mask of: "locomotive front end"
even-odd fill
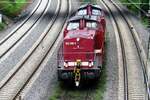
[[[100,62],[100,54],[101,52],[97,50],[96,52],[95,47],[95,31],[91,32],[91,34],[86,31],[82,31],[78,32],[72,32],[68,33],[64,39],[63,45],[61,47],[59,51],[61,52],[58,55],[59,60],[58,61],[58,73],[59,79],[64,80],[69,79],[73,79],[76,81],[74,82],[78,82],[82,79],[95,79],[99,77],[100,75],[100,66],[102,65]]]

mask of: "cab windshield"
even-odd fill
[[[67,27],[67,30],[73,30],[79,28],[79,22],[70,22]]]
[[[94,29],[98,27],[97,22],[87,21],[86,23],[86,27],[89,28],[94,28]]]
[[[101,15],[101,11],[96,9],[93,9],[92,12],[93,15]]]
[[[78,11],[77,15],[87,15],[87,10],[86,9],[82,9]]]
[[[65,39],[70,38],[68,39],[72,38],[76,38],[79,37],[83,38],[87,38],[91,35],[87,32],[75,32],[77,33],[72,32],[72,33],[67,34],[65,38]]]

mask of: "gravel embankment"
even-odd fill
[[[148,49],[148,41],[150,34],[150,33],[147,27],[142,24],[139,17],[131,12],[132,11],[129,11],[127,7],[122,5],[121,3],[120,5],[120,1],[116,0],[115,1],[115,2],[119,2],[119,6],[127,11],[125,12],[127,13],[129,18],[137,32],[139,36],[139,37],[142,41],[142,45],[146,53],[147,53]]]
[[[11,20],[10,20],[6,18],[5,19],[9,20],[10,23],[9,24],[6,29],[2,30],[0,33],[0,40],[1,40],[6,36],[14,29],[21,23],[22,23],[22,22],[29,14],[30,13],[31,13],[34,8],[37,4],[39,0],[30,0],[28,3],[30,4],[26,7],[27,8],[23,10],[20,15],[17,15],[19,16],[15,18]]]
[[[4,76],[8,74],[10,70],[14,68],[14,67],[22,58],[33,45],[45,30],[45,29],[49,23],[51,23],[53,15],[54,15],[56,7],[57,7],[57,1],[53,0],[52,1],[52,3],[51,1],[49,8],[48,6],[48,11],[44,14],[43,18],[35,25],[33,29],[32,29],[27,33],[26,34],[10,51],[1,59],[0,60],[0,79],[1,81],[4,77]],[[30,20],[29,23],[33,23],[31,22],[35,19],[34,18]],[[41,4],[44,4],[44,0],[43,3]],[[45,5],[42,6],[45,7]],[[40,11],[39,13],[41,13]],[[35,16],[37,16],[36,14]],[[52,6],[53,5],[55,6]]]
[[[30,85],[25,88],[23,96],[24,100],[48,100],[49,98],[53,93],[56,86],[58,82],[57,77],[57,51],[62,41],[59,41],[58,45],[56,46],[54,51],[50,52],[45,59],[46,60],[42,63],[46,63],[42,65],[41,66],[36,73],[32,79],[32,81],[28,84]],[[71,7],[72,11],[73,11],[78,7],[75,5]],[[72,5],[74,4],[76,4],[78,3],[73,0]],[[61,34],[63,34],[62,32]]]
[[[117,91],[118,77],[117,62],[116,64],[117,60],[116,55],[117,55],[116,48],[114,32],[111,26],[112,26],[111,22],[110,22],[108,17],[106,18],[107,20],[107,30],[109,33],[109,35],[107,37],[109,41],[108,42],[107,49],[106,53],[107,52],[106,56],[108,57],[107,59],[107,63],[106,68],[108,68],[107,71],[107,86],[104,98],[104,100],[117,100]],[[139,18],[128,10],[127,9],[126,7],[120,4],[119,6],[124,9],[126,9],[128,14],[129,18],[133,24],[134,27],[138,33],[139,36],[142,41],[142,46],[143,46],[146,53],[147,53],[148,43],[148,39],[150,34],[149,33],[148,29],[143,25],[142,24]],[[116,0],[116,2],[120,2],[117,0]],[[116,57],[116,61],[115,59]]]
[[[106,42],[107,40],[106,45],[107,45],[106,49],[105,53],[106,51],[106,73],[107,77],[106,86],[106,90],[104,94],[104,100],[117,100],[118,98],[118,69],[117,54],[117,49],[115,35],[114,31],[113,26],[109,17],[108,12],[106,12],[106,10],[100,2],[98,2],[102,8],[103,9],[105,10],[106,22],[106,29],[107,27],[106,36]]]

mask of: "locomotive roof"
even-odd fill
[[[70,19],[69,22],[77,21],[81,19],[84,19],[89,21],[93,21],[97,22],[98,18],[97,16],[92,16],[86,15],[88,16],[75,16]]]
[[[85,8],[89,5],[93,8],[96,9],[102,10],[102,8],[98,5],[92,4],[84,4],[83,6],[82,4],[78,10],[84,9]]]

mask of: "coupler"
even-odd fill
[[[81,65],[81,60],[77,60],[77,62],[76,60],[77,64],[74,69],[74,75],[75,85],[78,87],[80,84],[81,75],[80,71]]]

